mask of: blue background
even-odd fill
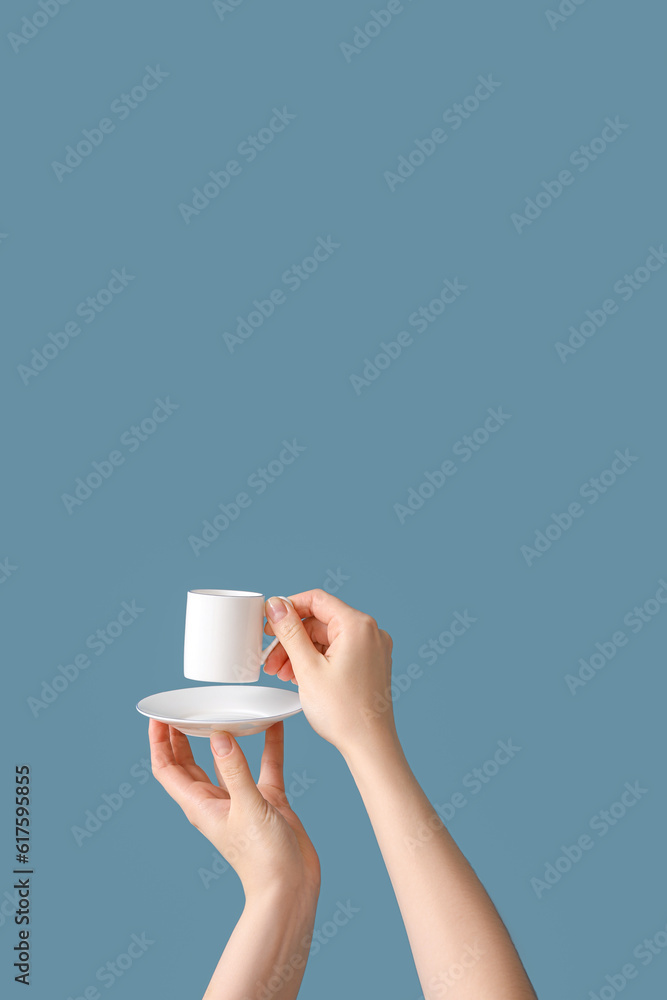
[[[341,48],[370,17],[371,3],[243,2],[221,18],[212,4],[83,3],[72,0],[16,52],[3,37],[4,148],[0,262],[7,314],[3,372],[5,509],[0,556],[15,567],[0,588],[4,624],[3,893],[11,891],[13,767],[27,761],[33,770],[33,990],[37,1000],[77,998],[136,933],[156,942],[113,986],[119,996],[201,996],[242,907],[242,889],[230,869],[205,888],[198,870],[213,864],[213,850],[144,769],[146,725],[133,706],[144,695],[182,685],[182,641],[186,590],[225,587],[288,594],[328,584],[329,570],[346,576],[337,596],[374,615],[393,636],[395,674],[417,662],[424,672],[395,702],[399,730],[411,764],[433,803],[444,803],[509,738],[522,750],[456,813],[449,827],[505,919],[541,1000],[587,998],[630,961],[640,970],[624,995],[654,1000],[667,978],[667,952],[644,967],[631,953],[667,925],[664,886],[664,607],[634,635],[622,618],[654,596],[667,569],[664,535],[664,267],[624,303],[612,287],[667,239],[664,196],[663,47],[666,16],[656,3],[587,2],[551,28],[545,2],[412,2],[348,61]],[[348,899],[360,912],[308,963],[303,997],[384,996],[417,1000],[421,993],[398,910],[367,818],[342,760],[299,716],[286,724],[286,776],[306,773],[314,782],[294,804],[321,856],[323,882],[316,927]],[[635,780],[648,791],[588,854],[539,898],[531,883]],[[90,497],[68,513],[62,498],[167,396],[179,407]],[[222,339],[324,238],[341,246],[232,353]],[[135,279],[38,374],[21,379],[21,367],[123,266]],[[132,599],[145,611],[36,717],[28,703]],[[400,518],[396,508],[499,406],[511,417],[422,507]],[[186,224],[178,207],[233,157],[242,163],[241,175]],[[253,504],[197,556],[188,539],[244,488]],[[619,310],[564,363],[553,346],[611,296]],[[529,566],[520,549],[577,499],[586,513]],[[588,683],[571,692],[564,678],[621,628],[630,640]],[[576,180],[519,234],[510,217],[568,166]],[[448,139],[392,193],[384,175],[438,126]],[[135,794],[80,847],[71,831],[125,781]],[[106,116],[116,129],[59,182],[52,165]],[[250,164],[238,156],[238,143],[268,124],[277,106],[297,116]],[[593,506],[580,498],[580,485],[609,467],[617,448],[638,458]],[[247,488],[248,476],[277,457],[285,439],[306,448],[260,496]],[[477,622],[431,666],[417,652],[466,609]],[[445,277],[467,288],[422,334],[407,319],[436,296]],[[169,75],[121,122],[109,106],[156,65]],[[616,116],[629,127],[583,172],[567,162]],[[457,129],[441,118],[490,74],[501,86]],[[358,392],[350,381],[405,329],[413,343]],[[13,924],[2,911],[0,963],[13,997]],[[0,34],[16,33],[38,4],[7,0]],[[263,738],[241,743],[256,767]],[[205,764],[208,743],[192,741]]]

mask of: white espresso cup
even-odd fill
[[[277,639],[262,650],[265,596],[260,593],[230,590],[190,590],[187,594],[184,652],[184,674],[186,678],[217,683],[244,683],[255,682],[259,679],[261,666],[269,652],[277,643]]]

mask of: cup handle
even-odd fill
[[[279,639],[276,637],[262,652],[260,658],[260,665],[264,664],[270,653],[276,646],[279,642]]]
[[[260,665],[263,665],[271,652],[276,646],[279,642],[279,639],[276,637],[262,652],[260,658]],[[282,599],[286,601],[293,607],[294,607],[293,603],[290,598],[279,595]]]

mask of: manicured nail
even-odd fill
[[[211,744],[216,755],[223,757],[229,754],[232,749],[232,743],[230,738],[227,733],[223,732],[213,733],[211,737]]]
[[[266,601],[267,616],[272,623],[278,622],[288,614],[288,606],[285,599],[280,597],[271,597]]]

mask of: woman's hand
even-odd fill
[[[247,899],[259,897],[276,888],[296,888],[316,899],[319,892],[320,870],[317,854],[300,821],[290,807],[285,793],[283,774],[283,722],[276,723],[266,731],[259,781],[255,783],[244,755],[235,739],[224,732],[211,736],[214,766],[218,784],[213,784],[204,770],[195,763],[188,738],[175,728],[151,719],[149,729],[153,775],[180,806],[191,823],[202,832],[239,875]]]
[[[314,590],[290,596],[293,608],[282,597],[269,598],[264,609],[268,619],[264,632],[278,636],[280,643],[267,659],[264,669],[267,674],[277,674],[280,679],[298,682],[300,699],[305,714],[314,730],[338,748],[344,756],[363,747],[378,749],[388,743],[393,746],[397,743],[391,695],[391,637],[368,615],[356,610],[323,590]]]
[[[314,730],[342,751],[366,808],[394,888],[425,997],[431,1000],[446,993],[454,1000],[493,997],[502,1000],[537,1000],[510,936],[489,897],[411,771],[396,735],[391,701],[391,640],[372,618],[357,611],[320,589],[291,596],[292,607],[279,597],[267,600],[265,632],[278,636],[280,643],[267,659],[264,670],[286,680],[297,679],[302,707]]]

